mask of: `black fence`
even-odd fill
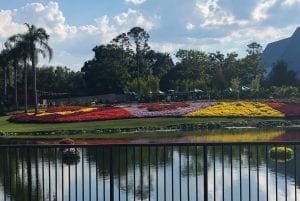
[[[95,200],[114,200],[118,201],[139,200],[200,200],[275,200],[295,200],[299,197],[300,175],[297,171],[299,166],[297,157],[300,143],[283,142],[275,143],[229,143],[223,144],[219,143],[148,145],[71,145],[64,146],[60,145],[24,145],[20,146],[14,145],[0,146],[0,200],[30,201],[45,200],[53,201],[60,200],[76,201]]]

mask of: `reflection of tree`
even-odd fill
[[[169,171],[173,167],[177,173],[181,164],[181,170],[180,174],[181,178],[192,177],[203,175],[203,146],[164,146],[136,146],[112,147],[101,147],[77,148],[84,157],[80,164],[77,164],[78,168],[84,165],[84,171],[97,171],[97,178],[100,183],[104,180],[108,181],[111,173],[114,175],[114,183],[115,187],[120,188],[122,195],[126,190],[130,195],[134,194],[137,199],[147,199],[150,193],[153,198],[153,191],[156,191],[156,169],[159,172],[158,181],[163,181],[164,170]],[[43,192],[43,185],[41,169],[43,164],[45,169],[45,178],[48,178],[50,166],[53,175],[54,164],[57,164],[58,171],[61,171],[62,153],[59,149],[53,148],[0,148],[0,154],[2,161],[0,164],[0,183],[3,184],[5,192],[13,201],[37,201],[42,199],[44,191],[47,199],[49,192],[48,186]],[[211,170],[214,166],[214,157],[216,168],[221,165],[223,159],[224,163],[224,167],[229,168],[232,160],[235,168],[239,168],[239,159],[242,158],[242,168],[249,168],[248,155],[250,154],[250,168],[256,171],[257,165],[261,167],[266,164],[266,158],[268,151],[265,145],[254,146],[250,146],[250,151],[248,145],[234,145],[231,147],[227,145],[222,146],[218,145],[213,148],[213,146],[207,146],[208,160],[208,169]],[[294,160],[287,162],[287,176],[294,179]],[[268,159],[270,172],[275,170],[275,163]],[[278,172],[284,175],[284,164],[278,165]],[[297,174],[297,183],[299,186],[300,178],[300,174]],[[299,158],[297,162],[297,167],[300,167]],[[111,158],[113,162],[111,167],[110,163]],[[159,183],[159,188],[164,184]],[[170,172],[167,173],[169,180]],[[179,165],[179,158],[182,160]],[[53,178],[50,182],[55,182]],[[299,155],[299,149],[296,154]],[[53,196],[54,192],[50,195]]]
[[[31,156],[36,155],[27,150],[22,150],[15,148],[1,148],[0,151],[1,158],[2,160],[0,166],[0,181],[3,185],[4,191],[7,196],[11,198],[11,200],[18,201],[36,201],[41,199],[41,189],[38,182],[34,182],[32,174],[32,168],[33,162]]]
[[[139,146],[130,146],[126,147],[115,147],[112,149],[113,163],[112,169],[115,180],[115,185],[118,185],[120,179],[120,187],[122,191],[126,191],[126,188],[129,194],[135,192],[135,196],[138,198],[146,198],[153,189],[152,184],[153,186],[152,178],[154,177],[155,171],[152,171],[156,168],[163,168],[165,163],[167,167],[171,162],[172,156],[170,147],[166,147],[164,151],[164,147],[156,146],[151,147],[145,146],[142,148]],[[99,177],[108,177],[110,173],[110,168],[109,164],[110,158],[110,148],[93,148],[87,149],[87,153],[84,155],[90,157],[90,161],[94,164],[97,164],[97,169]],[[149,166],[150,168],[150,179],[149,176]]]

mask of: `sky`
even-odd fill
[[[178,49],[195,49],[210,52],[220,51],[224,53],[235,52],[242,56],[246,54],[246,45],[254,41],[258,42],[264,47],[271,42],[291,36],[300,24],[300,0],[171,0],[58,0],[54,1],[44,0],[0,0],[0,43],[4,42],[9,36],[26,31],[25,22],[45,28],[50,35],[49,45],[55,50],[53,60],[48,64],[44,59],[39,65],[59,65],[66,66],[73,70],[80,70],[86,60],[92,59],[93,55],[92,49],[97,45],[108,43],[111,39],[120,34],[128,31],[135,26],[143,27],[150,35],[149,45],[157,51],[168,52],[173,56]]]

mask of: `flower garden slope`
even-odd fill
[[[219,104],[192,112],[186,115],[189,117],[284,117],[284,114],[270,107],[265,104],[257,102],[245,102],[242,101],[238,102],[220,102]]]
[[[275,109],[281,112],[286,116],[289,117],[300,117],[300,103],[291,103],[275,102],[267,102],[266,104],[274,109]]]
[[[172,103],[174,104],[148,104],[144,106],[142,105],[135,105],[126,107],[126,108],[133,116],[138,118],[151,117],[180,117],[197,110],[203,108],[209,107],[216,104],[215,102],[197,102],[193,103],[183,104],[178,104]]]
[[[98,108],[84,108],[74,111],[64,111],[66,112],[61,111],[52,113],[46,112],[39,114],[21,113],[11,116],[9,120],[13,122],[32,123],[58,123],[79,122],[92,121],[105,120],[126,119],[133,118],[130,112],[125,109],[117,107],[100,107]]]

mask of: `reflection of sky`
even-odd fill
[[[164,200],[164,190],[166,195],[166,200],[171,200],[172,196],[172,152],[167,147],[166,152],[166,165],[164,170],[163,156],[161,152],[157,167],[156,165],[154,148],[150,154],[151,160],[151,165],[149,170],[147,154],[143,161],[143,167],[142,188],[140,173],[141,169],[139,161],[140,157],[138,149],[136,151],[136,158],[135,173],[133,170],[133,161],[128,159],[128,174],[127,172],[129,189],[128,196],[129,200],[133,200],[133,184],[135,184],[136,200],[140,200],[140,189],[143,188],[143,200],[148,200],[149,180],[150,182],[150,193],[152,200],[156,199],[157,192],[159,200]],[[203,167],[202,148],[198,149],[197,165],[198,171],[196,174],[195,147],[190,148],[188,161],[186,149],[182,147],[181,154],[181,171],[179,166],[180,162],[178,147],[174,147],[173,158],[173,182],[174,200],[180,200],[180,184],[181,186],[181,200],[188,200],[188,185],[190,200],[196,200],[196,183],[198,180],[198,195],[200,201],[203,197]],[[101,156],[98,161],[98,177],[96,177],[96,171],[95,160],[89,160],[84,153],[84,160],[77,163],[77,192],[78,200],[82,200],[82,188],[84,184],[84,200],[96,200],[96,178],[98,182],[98,194],[99,200],[103,200],[103,188],[102,165],[109,166],[109,161],[103,161]],[[57,200],[62,200],[62,186],[64,189],[64,200],[69,200],[69,192],[70,194],[70,200],[75,200],[76,182],[75,164],[70,166],[64,165],[62,170],[61,161],[58,161],[57,176],[58,195]],[[39,195],[42,191],[43,185],[42,180],[43,176],[42,171],[44,169],[44,184],[45,198],[49,200],[49,178],[50,178],[51,198],[53,200],[55,196],[55,183],[56,179],[55,164],[52,160],[50,164],[50,177],[49,176],[49,165],[48,160],[45,155],[44,166],[42,170],[42,161],[39,158]],[[115,170],[115,175],[114,184],[115,200],[119,200],[119,178],[121,186],[120,191],[121,200],[125,200],[126,196],[126,176],[124,164],[121,164],[122,171],[120,177],[118,175],[118,163],[116,160],[114,164]],[[225,200],[230,200],[231,184],[231,173],[230,158],[228,152],[224,148],[224,190]],[[242,192],[243,200],[248,200],[249,194],[248,156],[242,151],[241,161],[242,167]],[[259,194],[260,200],[266,200],[266,168],[264,156],[264,150],[260,157],[259,176]],[[222,163],[220,150],[216,150],[216,176],[216,200],[222,200]],[[240,183],[239,162],[236,156],[233,159],[233,200],[240,200]],[[251,188],[251,198],[256,201],[257,193],[256,153],[252,153],[250,174]],[[269,200],[275,200],[276,196],[275,189],[275,181],[274,164],[269,160],[268,176],[269,196]],[[213,167],[212,154],[211,150],[208,150],[208,180],[209,200],[213,200],[213,193],[214,183],[213,178],[214,172]],[[288,162],[287,192],[288,200],[294,200],[294,184],[293,165],[293,160]],[[285,195],[285,183],[282,165],[279,165],[278,180],[278,195],[281,200]],[[32,179],[33,189],[36,189],[36,176],[35,161],[33,158],[32,167]],[[109,176],[105,175],[105,190],[106,200],[109,200]],[[26,185],[27,182],[26,170],[23,178]],[[3,186],[0,186],[0,195],[3,195]],[[20,168],[17,174],[22,175]],[[158,169],[158,175],[156,175],[156,166]],[[164,176],[167,180],[164,184]],[[297,192],[300,197],[300,190]],[[135,174],[135,183],[134,181],[134,172]],[[150,181],[148,176],[150,173]],[[189,169],[189,174],[186,173]]]

